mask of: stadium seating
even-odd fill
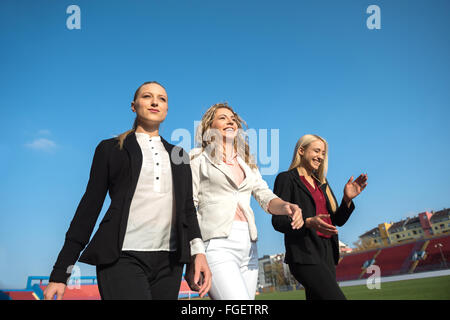
[[[37,300],[39,299],[37,295],[33,292],[35,291],[23,290],[5,290],[7,291],[2,291],[2,293],[8,296],[10,300]]]
[[[425,250],[426,254],[425,259],[420,260],[414,272],[421,272],[441,269],[445,268],[445,265],[450,268],[450,236],[446,236],[432,239],[429,243]],[[441,250],[435,245],[440,244],[442,245]],[[442,254],[440,253],[442,249]],[[443,260],[444,257],[445,262]]]
[[[191,290],[185,280],[184,279],[181,283],[179,293],[179,298],[184,299],[182,298],[186,298],[190,299],[190,298],[199,296],[199,294],[198,293]]]
[[[84,284],[77,287],[72,287],[74,288],[67,287],[64,294],[63,299],[64,300],[99,300],[101,299],[99,291],[97,285],[88,284],[88,285]],[[40,286],[41,290],[44,291],[46,286]]]
[[[412,255],[412,251],[415,246],[414,242],[406,244],[391,247],[383,248],[380,253],[376,258],[374,264],[380,267],[381,276],[389,276],[407,272],[411,263],[409,257]],[[405,261],[407,262],[405,265]]]
[[[342,281],[355,280],[359,278],[363,270],[363,266],[366,261],[372,259],[378,250],[372,250],[353,254],[349,254],[345,255],[336,268],[336,277],[338,281]]]
[[[366,278],[371,275],[363,272],[368,261],[374,259],[373,264],[380,267],[381,276],[390,276],[414,272],[414,273],[441,269],[450,267],[450,235],[427,240],[423,239],[390,247],[386,247],[344,255],[336,268],[336,275],[337,281],[342,281],[355,280],[361,278]],[[425,247],[426,254],[424,260],[421,260],[414,265],[413,254],[421,251]],[[442,244],[442,254],[439,248],[434,246],[439,243]],[[443,262],[442,255],[443,253],[447,265]]]

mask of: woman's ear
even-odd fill
[[[131,110],[134,112],[136,112],[135,108],[135,104],[133,100],[131,103]]]
[[[304,148],[303,147],[299,147],[298,152],[299,155],[302,156],[304,155]]]

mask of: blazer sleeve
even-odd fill
[[[274,187],[274,192],[277,196],[283,200],[288,202],[292,202],[292,183],[285,171],[284,172],[279,174],[278,174],[275,180]],[[275,230],[284,233],[288,233],[293,231],[289,217],[285,215],[272,215],[272,224]]]
[[[200,181],[199,180],[199,172],[200,168],[199,157],[197,149],[193,149],[189,154],[190,158],[192,158],[190,161],[190,166],[192,177],[192,191],[193,199],[195,207],[198,207],[199,198],[198,200],[199,185]]]
[[[339,207],[334,214],[330,214],[331,219],[333,224],[340,227],[344,225],[347,221],[355,208],[354,202],[352,200],[349,208],[343,201],[342,201]],[[331,194],[337,204],[337,202],[335,196],[331,188],[328,183],[328,187],[330,190]]]
[[[268,208],[270,201],[275,198],[279,197],[273,193],[266,182],[262,177],[258,169],[257,168],[252,170],[255,175],[255,182],[252,190],[252,194],[253,196],[257,201],[260,205],[262,209],[269,213]]]
[[[197,156],[190,161],[190,165],[192,184],[191,182],[192,194],[193,211],[196,216],[197,226],[201,218],[197,213],[197,209],[199,200],[198,201],[199,183],[200,183],[199,178],[200,162],[199,164],[198,149],[194,149],[190,151],[190,156]],[[199,227],[199,232],[200,236],[195,237],[190,240],[191,255],[195,255],[200,253],[205,254],[206,249],[203,241],[201,237],[201,232]]]
[[[186,210],[185,214],[188,227],[188,240],[190,241],[196,238],[201,238],[201,234],[197,217],[197,211],[195,205],[193,193],[193,182],[192,169],[190,163],[188,154],[183,150],[183,158],[186,164],[186,201],[185,206]]]
[[[49,281],[56,282],[66,283],[69,278],[71,273],[69,267],[74,266],[81,252],[85,247],[89,241],[90,237],[103,205],[108,188],[108,147],[105,139],[96,148],[91,167],[88,184],[85,192],[78,206],[65,237],[65,241],[54,266]]]

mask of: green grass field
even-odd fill
[[[441,276],[441,277],[407,280],[392,282],[381,283],[381,289],[368,289],[366,285],[362,285],[349,287],[341,287],[348,300],[450,300],[450,276]],[[304,290],[296,290],[296,291],[265,293],[256,296],[256,300],[305,300],[305,294]]]
[[[393,282],[381,282],[381,289],[368,289],[366,285],[361,285],[341,288],[348,300],[450,300],[450,276],[441,276],[439,277],[425,278],[421,279],[405,280]],[[301,290],[282,292],[264,293],[257,295],[255,300],[305,300],[305,290]],[[201,300],[209,300],[208,297]],[[196,301],[198,298],[194,298]]]

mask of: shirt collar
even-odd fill
[[[143,140],[156,141],[157,141],[161,142],[161,138],[160,136],[156,136],[150,137],[148,134],[144,133],[136,132],[136,137]]]

